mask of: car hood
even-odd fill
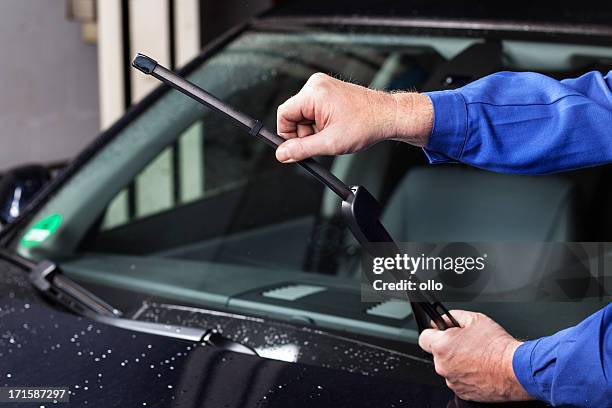
[[[2,318],[0,322],[0,353],[2,357],[1,380],[4,387],[37,386],[69,387],[71,406],[107,406],[111,403],[123,406],[181,406],[240,407],[263,406],[275,407],[296,406],[376,407],[393,406],[445,407],[455,402],[453,396],[446,388],[388,378],[379,378],[298,363],[290,363],[230,352],[171,338],[131,332],[53,310],[45,306],[16,299],[3,298],[1,302]]]

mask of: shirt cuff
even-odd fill
[[[543,399],[540,393],[538,384],[534,378],[532,364],[532,357],[534,350],[541,339],[529,341],[523,343],[515,350],[512,363],[514,374],[523,388],[533,397],[537,399]]]
[[[428,143],[423,149],[431,164],[432,163],[454,162],[459,161],[464,147],[467,135],[467,107],[464,98],[458,90],[452,90],[448,91],[438,91],[425,93],[430,99],[433,105],[434,115],[434,121],[432,131],[429,138]]]

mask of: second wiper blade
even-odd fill
[[[205,329],[142,321],[123,318],[123,313],[67,277],[63,276],[56,264],[46,259],[32,266],[29,276],[30,282],[45,296],[55,302],[60,304],[76,314],[108,325],[134,331],[200,343],[229,351],[252,355],[258,355],[254,349],[226,337],[214,329]]]

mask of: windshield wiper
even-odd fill
[[[62,274],[56,264],[50,261],[44,260],[32,267],[29,276],[30,282],[47,298],[62,305],[69,310],[76,314],[90,318],[105,317],[119,318],[123,313]]]
[[[0,251],[0,256],[19,266],[30,270],[29,279],[33,286],[46,298],[52,302],[63,306],[75,314],[102,323],[112,326],[138,332],[151,334],[199,343],[224,350],[238,352],[251,355],[257,355],[256,351],[249,347],[225,337],[216,330],[189,327],[128,319],[123,317],[123,313],[64,275],[54,262],[44,260],[38,263],[34,263],[16,254]]]
[[[388,243],[390,248],[396,253],[400,253],[398,247],[380,221],[380,217],[382,210],[380,203],[362,186],[355,186],[349,187],[318,162],[310,158],[297,163],[342,199],[341,211],[343,216],[346,220],[352,233],[361,245],[368,251],[372,251],[370,243]],[[225,115],[242,127],[251,135],[258,138],[273,148],[277,147],[284,142],[283,138],[265,128],[261,121],[254,119],[230,106],[199,87],[159,64],[154,59],[139,53],[133,60],[132,65],[145,74],[150,75],[204,105]],[[439,329],[443,330],[450,327],[459,327],[458,323],[443,304],[430,294],[422,291],[406,292],[420,333],[430,326],[430,321],[434,322]],[[394,270],[392,273],[397,280],[402,278]],[[411,278],[418,282],[417,278],[413,274]],[[444,319],[445,314],[449,322]]]

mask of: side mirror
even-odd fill
[[[5,225],[10,223],[18,217],[41,189],[44,185],[50,181],[51,177],[50,171],[46,167],[38,165],[28,165],[12,169],[4,173],[0,178],[0,222]]]

